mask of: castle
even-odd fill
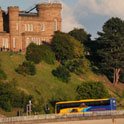
[[[37,13],[26,12],[24,11],[19,11],[19,7],[16,6],[12,7],[8,7],[8,11],[7,12],[0,9],[0,47],[1,51],[7,51],[5,50],[16,51],[25,51],[28,45],[33,42],[34,43],[38,45],[40,45],[45,42],[50,43],[51,40],[53,35],[54,35],[54,32],[58,30],[61,31],[61,21],[62,21],[61,17],[61,13],[62,5],[59,3],[43,3],[35,6]]]

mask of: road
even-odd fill
[[[85,120],[79,121],[74,121],[60,122],[50,122],[45,124],[124,124],[124,118],[120,118],[122,119],[113,119],[115,120],[110,119],[96,120],[86,120],[84,121]],[[39,123],[42,124],[44,123]],[[35,124],[34,122],[33,124]]]

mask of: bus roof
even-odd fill
[[[105,98],[107,99],[88,99],[76,101],[67,101],[57,102],[56,104],[69,103],[84,102],[95,101],[100,101],[109,100],[109,98]]]

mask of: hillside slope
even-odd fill
[[[17,82],[18,88],[24,91],[25,93],[33,95],[35,99],[43,99],[45,103],[46,103],[53,100],[58,99],[71,100],[75,100],[77,94],[76,94],[75,90],[77,86],[77,85],[81,84],[82,81],[102,81],[108,89],[112,96],[117,98],[118,102],[122,102],[124,97],[124,85],[122,84],[120,84],[117,86],[116,87],[112,85],[108,79],[103,75],[98,75],[89,70],[84,74],[80,76],[79,76],[72,74],[71,79],[69,83],[64,83],[62,82],[52,75],[52,70],[56,68],[58,64],[57,62],[55,65],[49,65],[43,62],[39,63],[41,64],[36,65],[36,68],[37,72],[35,76],[21,75],[15,72],[15,70],[18,66],[19,64],[23,64],[22,63],[25,59],[24,55],[15,53],[11,54],[8,52],[1,52],[0,55],[0,60],[1,66],[4,71],[7,75],[7,81],[16,80]]]

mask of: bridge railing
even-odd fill
[[[112,111],[100,111],[86,112],[76,113],[62,114],[51,114],[39,115],[25,116],[14,117],[0,118],[0,123],[9,122],[13,122],[28,121],[38,120],[49,119],[54,119],[63,118],[67,118],[76,117],[74,118],[79,117],[86,117],[95,116],[99,116],[114,115],[124,115],[124,110],[116,110]]]

